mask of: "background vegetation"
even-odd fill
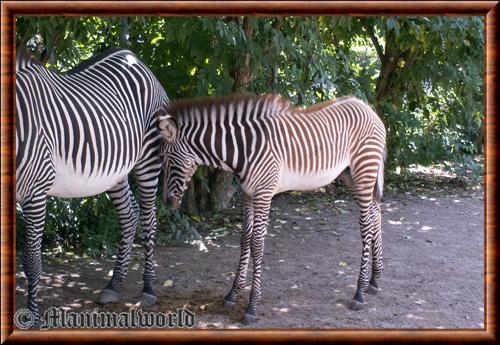
[[[364,99],[374,106],[388,128],[388,149],[387,176],[405,175],[409,166],[442,163],[449,170],[459,175],[482,176],[482,166],[473,159],[483,151],[483,73],[484,25],[482,17],[335,17],[18,17],[16,22],[17,38],[48,66],[63,72],[95,54],[111,46],[120,46],[131,49],[152,69],[171,99],[204,95],[223,95],[234,92],[281,93],[297,104],[308,105],[338,96],[352,94]],[[112,253],[117,247],[119,232],[115,213],[106,195],[92,198],[68,200],[51,199],[48,208],[48,216],[44,242],[53,246],[86,248],[89,254]],[[198,170],[186,198],[185,211],[195,219],[199,213],[213,212],[226,206],[237,188],[232,176],[205,168]],[[167,230],[161,237],[167,241],[179,236],[183,227],[190,227],[185,217],[172,213],[159,203],[160,221]],[[18,217],[18,244],[23,245],[22,220]]]

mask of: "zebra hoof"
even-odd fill
[[[101,293],[97,302],[97,303],[102,304],[114,303],[118,302],[120,298],[120,294],[112,290],[106,289],[102,289]]]
[[[360,310],[364,308],[364,303],[353,299],[351,303],[351,310]]]
[[[374,295],[376,295],[378,293],[379,289],[376,287],[370,284],[369,284],[367,289],[367,293]]]
[[[229,300],[225,299],[223,301],[225,307],[232,307],[234,306],[236,302],[234,301]]]
[[[248,325],[255,323],[257,319],[255,315],[251,315],[251,314],[244,313],[242,321],[243,324]]]
[[[236,301],[236,293],[232,290],[224,297],[223,302],[225,307],[231,307],[235,305]]]
[[[226,296],[224,297],[223,302],[225,307],[230,307],[234,306],[236,302],[235,298],[233,298],[231,292]]]
[[[157,296],[146,293],[142,293],[141,299],[140,300],[138,304],[141,306],[149,307],[155,304],[158,298],[157,297]]]

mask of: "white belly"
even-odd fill
[[[347,166],[347,163],[346,163],[329,170],[321,170],[316,173],[306,173],[306,174],[288,170],[283,170],[279,183],[275,190],[275,194],[292,190],[301,191],[305,191],[317,189],[327,185],[333,182]]]
[[[51,188],[48,192],[48,195],[59,197],[75,198],[80,197],[86,197],[96,195],[105,192],[127,177],[133,166],[127,167],[116,173],[104,176],[98,174],[90,175],[77,172],[70,166],[64,163],[58,163],[56,166],[56,174],[54,182]]]

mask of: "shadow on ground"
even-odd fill
[[[178,308],[187,308],[196,314],[197,327],[204,328],[437,328],[483,328],[484,316],[483,274],[484,206],[482,190],[463,190],[440,185],[427,187],[424,182],[420,189],[418,183],[409,193],[397,188],[387,188],[383,206],[383,236],[385,269],[379,294],[367,297],[365,310],[353,311],[347,308],[355,290],[360,260],[361,246],[356,205],[348,195],[332,188],[314,193],[287,193],[276,197],[273,201],[270,225],[265,244],[263,271],[263,296],[259,309],[259,322],[249,327],[239,323],[248,297],[249,285],[234,307],[228,309],[222,306],[222,298],[230,288],[239,257],[239,234],[221,227],[204,233],[204,248],[190,245],[172,247],[158,246],[156,251],[157,271],[156,290],[160,297],[157,304],[146,310],[159,311],[174,311]],[[72,311],[90,310],[113,311],[126,311],[137,301],[141,291],[142,257],[140,247],[136,245],[122,302],[102,307],[95,303],[100,290],[110,278],[114,260],[93,260],[74,257],[45,257],[44,274],[39,295],[42,311],[56,305]],[[24,308],[26,301],[26,283],[22,273],[17,273],[17,308]],[[241,220],[240,206],[237,202],[233,209],[228,211],[229,222],[236,231]],[[217,236],[223,229],[228,235]]]

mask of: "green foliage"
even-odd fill
[[[248,91],[257,93],[278,92],[291,99],[294,103],[308,105],[338,96],[353,94],[371,103],[384,121],[388,130],[388,152],[387,173],[389,177],[398,167],[404,169],[414,164],[428,165],[446,162],[448,169],[458,174],[483,173],[473,157],[482,153],[483,123],[484,23],[482,17],[354,17],[348,16],[318,17],[17,17],[17,37],[45,63],[53,68],[64,71],[105,48],[121,44],[132,50],[151,68],[172,99],[205,95],[223,95],[236,91]],[[113,250],[118,242],[119,230],[107,200],[101,197],[82,201],[51,201],[46,234],[47,242],[78,244],[101,251]],[[159,204],[161,221],[172,226],[183,224],[181,229],[189,229],[186,222]],[[211,189],[211,172],[203,171],[196,175],[197,194]],[[163,238],[167,241],[185,231],[165,231]]]
[[[120,231],[116,211],[105,194],[94,197],[81,199],[70,199],[48,198],[47,206],[45,230],[43,240],[43,245],[49,247],[58,247],[78,249],[82,248],[84,253],[94,256],[105,254],[113,254],[116,252],[120,238]],[[25,226],[20,212],[17,212],[17,218],[16,235],[17,245],[20,249],[25,243]]]

